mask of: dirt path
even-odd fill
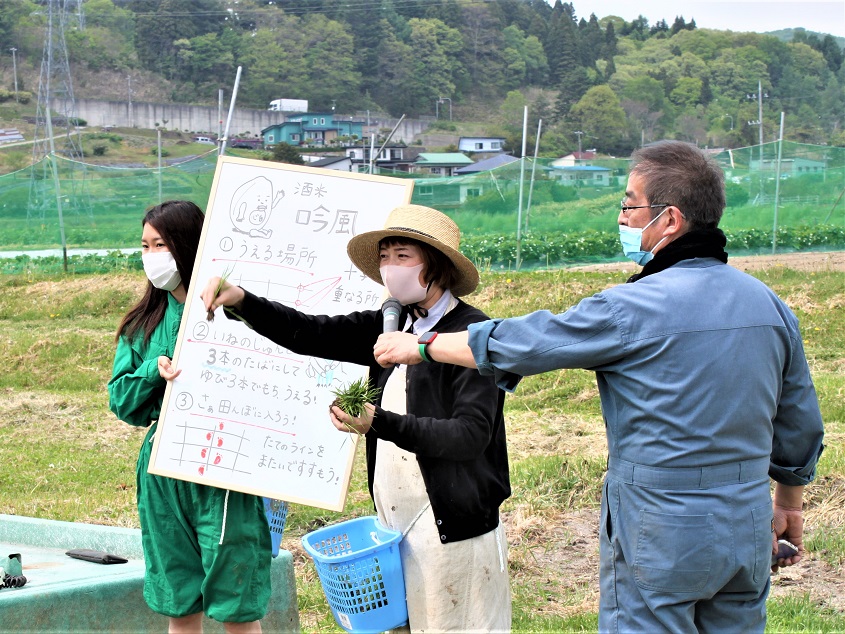
[[[517,560],[520,564],[514,567],[514,583],[519,583],[522,577],[529,579],[544,578],[549,585],[558,589],[549,598],[546,608],[549,612],[567,617],[574,613],[597,610],[599,597],[598,509],[587,509],[562,514],[542,524],[533,527],[531,539],[526,539],[522,528],[516,528],[510,516],[505,519],[511,560]],[[772,577],[771,597],[799,597],[808,593],[816,606],[845,614],[845,580],[840,569],[825,561],[822,553],[811,552],[799,565],[782,569]]]
[[[794,253],[779,255],[764,255],[730,258],[729,263],[738,268],[745,271],[758,270],[778,266],[805,271],[836,271],[845,272],[845,251],[833,252]]]
[[[739,269],[745,271],[759,270],[778,266],[805,271],[838,271],[845,272],[845,251],[837,251],[835,252],[814,252],[734,257],[729,257],[729,263]],[[595,271],[601,271],[608,270],[612,271],[627,270],[633,272],[639,268],[631,262],[614,262],[610,263],[573,267],[572,270]]]

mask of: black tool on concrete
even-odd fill
[[[67,555],[74,558],[101,564],[116,564],[127,563],[127,559],[111,554],[105,552],[88,549],[74,549],[66,552]]]

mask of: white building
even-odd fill
[[[505,139],[501,137],[460,137],[458,147],[461,152],[503,152]]]

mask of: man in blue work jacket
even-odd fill
[[[624,253],[644,268],[625,284],[600,292],[561,314],[539,311],[520,317],[476,323],[466,332],[428,336],[424,356],[432,362],[453,363],[495,375],[500,386],[512,391],[522,376],[563,368],[584,368],[596,371],[608,441],[609,459],[602,500],[600,535],[600,632],[764,632],[765,604],[770,584],[770,568],[798,563],[804,553],[802,508],[803,486],[812,481],[823,446],[823,425],[796,318],[782,300],[760,281],[726,264],[725,236],[717,227],[725,205],[723,172],[711,158],[690,144],[667,140],[636,151],[618,221]],[[419,343],[410,334],[383,334],[374,350],[378,363],[420,363]],[[797,554],[771,560],[780,537],[797,546]],[[775,481],[774,501],[770,493],[770,478]]]

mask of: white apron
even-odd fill
[[[505,632],[511,630],[511,601],[507,563],[507,546],[502,523],[494,530],[475,538],[447,544],[441,543],[423,480],[415,454],[405,451],[388,441],[378,440],[373,487],[375,505],[380,521],[386,526],[407,533],[400,544],[408,606],[410,630],[414,632]],[[406,365],[400,365],[394,369],[384,389],[381,407],[396,414],[406,414]]]

